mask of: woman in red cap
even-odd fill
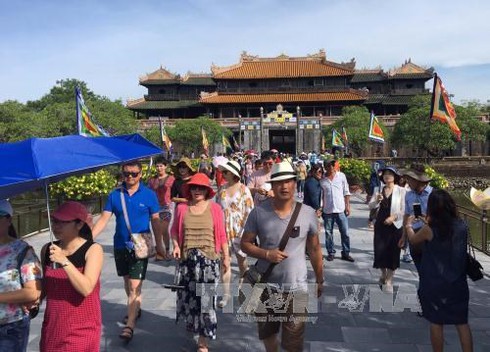
[[[46,299],[46,308],[41,333],[40,352],[49,352],[68,351],[75,352],[84,351],[88,352],[99,351],[100,347],[101,327],[100,277],[103,261],[103,250],[101,246],[93,242],[91,227],[91,216],[82,204],[74,201],[69,201],[62,204],[51,216],[53,232],[58,240],[43,247],[41,254],[44,272],[43,295]]]
[[[171,232],[174,249],[173,254],[176,259],[180,259],[179,270],[182,274],[179,284],[186,288],[177,292],[177,321],[182,320],[186,322],[186,327],[188,331],[199,334],[198,347],[198,352],[206,352],[208,348],[208,339],[216,339],[217,321],[216,312],[212,307],[216,306],[216,296],[212,295],[213,303],[207,305],[206,310],[201,309],[201,296],[196,293],[196,284],[213,284],[217,286],[220,281],[220,261],[223,266],[223,272],[227,272],[230,266],[230,259],[224,223],[224,216],[220,205],[210,199],[216,194],[210,184],[210,179],[204,173],[197,173],[183,186],[185,192],[188,196],[188,203],[182,203],[177,206]]]

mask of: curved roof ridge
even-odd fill
[[[161,66],[160,67],[160,68],[152,72],[145,75],[139,77],[139,82],[144,82],[154,80],[176,80],[180,79],[180,75],[171,73],[171,72]]]

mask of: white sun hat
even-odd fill
[[[217,167],[221,170],[221,171],[226,170],[238,177],[241,177],[240,173],[241,169],[241,168],[240,164],[236,161],[232,160],[229,160],[226,164],[222,164]]]
[[[272,182],[281,181],[296,178],[296,173],[290,163],[286,161],[282,161],[284,162],[274,164],[272,167],[271,172],[271,179],[265,182],[267,182],[271,183]]]

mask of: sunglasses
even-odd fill
[[[207,191],[207,187],[203,186],[200,186],[194,185],[189,187],[190,191]]]
[[[137,178],[135,177],[139,176],[140,172],[123,172],[124,177],[127,177],[125,178],[132,176],[130,177]]]

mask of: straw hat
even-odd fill
[[[193,167],[189,158],[186,157],[182,157],[178,162],[172,165],[172,166],[174,169],[174,173],[176,173],[177,175],[178,167],[180,164],[184,164],[192,171],[190,172],[194,172],[196,171]]]
[[[231,172],[233,174],[238,177],[241,177],[240,172],[241,172],[241,168],[240,164],[237,161],[231,160],[225,164],[219,165],[218,168],[222,171],[226,170],[227,171]]]
[[[290,163],[286,161],[283,162],[274,164],[272,167],[271,172],[271,178],[269,181],[265,181],[271,183],[273,182],[286,180],[291,179],[296,179],[296,173]]]
[[[214,190],[211,185],[211,181],[207,175],[203,173],[196,173],[191,177],[189,181],[182,186],[183,193],[187,195],[187,198],[190,198],[190,188],[193,186],[199,186],[206,187],[208,190],[208,194],[207,198],[209,199],[213,197],[214,196],[216,192]]]

